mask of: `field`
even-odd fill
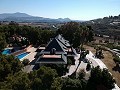
[[[114,61],[113,60],[112,54],[108,51],[103,51],[104,57],[104,59],[102,59],[103,62],[107,67],[112,74],[115,79],[118,86],[120,87],[120,73],[117,71],[113,70],[113,69],[115,66],[116,65]],[[92,51],[95,55],[95,49],[92,47],[85,45],[84,44],[84,48],[87,48],[85,49]]]

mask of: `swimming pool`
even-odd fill
[[[3,54],[7,55],[15,52],[19,50],[20,49],[14,48],[15,49],[11,48],[7,48],[3,50],[2,53]]]
[[[18,59],[22,59],[23,58],[27,55],[29,54],[29,52],[25,52],[25,53],[20,54],[16,56]]]
[[[5,49],[2,53],[2,54],[6,54],[7,56],[7,54],[11,54],[11,49]]]

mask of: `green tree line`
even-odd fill
[[[55,37],[58,33],[63,35],[65,38],[65,39],[69,40],[71,44],[73,44],[74,47],[76,47],[83,43],[92,41],[93,39],[93,31],[91,27],[89,26],[85,26],[78,24],[80,23],[74,22],[70,22],[61,26],[57,31],[53,30],[46,30],[48,29],[43,30],[39,27],[24,26],[20,26],[17,24],[12,22],[8,25],[0,25],[0,50],[4,49],[5,48],[7,44],[11,43],[10,42],[9,38],[14,35],[21,35],[22,37],[26,37],[30,42],[32,44],[47,44],[49,40],[51,37]]]
[[[103,88],[107,90],[114,88],[114,85],[115,81],[107,69],[103,69],[102,71],[99,67],[92,68],[90,74],[90,76],[88,80],[85,79],[85,78],[86,73],[81,71],[77,76],[75,74],[74,77],[68,76],[70,77],[65,77],[63,78],[59,76],[56,70],[57,69],[53,69],[50,67],[42,66],[37,70],[32,71],[29,73],[24,72],[22,71],[23,67],[22,63],[16,58],[14,56],[10,56],[0,55],[0,89],[3,90],[9,90],[7,89],[14,90],[97,90],[98,88],[101,90],[103,90]]]

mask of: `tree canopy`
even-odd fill
[[[91,27],[92,26],[85,26],[78,24],[80,23],[74,22],[69,22],[67,23],[60,27],[61,28],[57,31],[62,34],[63,34],[63,35],[66,39],[70,41],[70,43],[72,43],[74,47],[78,47],[81,43],[82,44],[86,42],[89,42],[93,40],[93,31]]]
[[[10,74],[13,74],[19,71],[20,71],[23,66],[19,60],[13,56],[9,55],[8,56],[2,55],[0,57],[0,81],[4,81],[6,77]]]
[[[114,85],[115,81],[112,76],[107,69],[104,69],[102,70],[98,67],[96,67],[91,70],[91,75],[88,82],[88,86],[89,90],[90,88],[94,90],[95,89],[99,88],[99,86],[103,86],[104,88],[111,89],[115,87]]]
[[[2,51],[7,45],[5,37],[6,36],[2,33],[0,33],[0,51]]]
[[[13,25],[9,24],[11,25],[1,25],[0,28],[0,49],[4,49],[5,46],[6,48],[6,41],[7,43],[8,44],[12,43],[10,42],[10,37],[16,36],[20,36],[28,38],[26,39],[29,40],[30,43],[27,44],[46,44],[49,40],[51,37],[55,36],[55,31],[53,30],[49,30],[45,29],[47,30],[42,30],[41,28],[37,27],[25,26],[21,26],[14,24],[15,25],[11,24]],[[24,41],[23,41],[19,43],[19,42],[15,40],[15,42],[11,42],[13,43],[11,44],[15,44],[15,43],[19,45],[20,43],[20,45],[25,43],[26,44],[28,43]]]

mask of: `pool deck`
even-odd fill
[[[35,56],[37,52],[34,52],[38,49],[36,48],[32,47],[28,50],[27,51],[27,52],[31,52],[23,59],[29,59],[30,61],[30,62],[34,60],[35,59],[34,56]]]
[[[30,61],[30,63],[35,60],[34,56],[35,56],[37,52],[34,52],[38,49],[33,47],[32,47],[28,50],[27,51],[27,52],[31,52],[23,59],[29,59]],[[33,71],[33,67],[36,65],[30,65],[32,64],[25,66],[23,69],[23,71],[29,73],[31,71]]]

